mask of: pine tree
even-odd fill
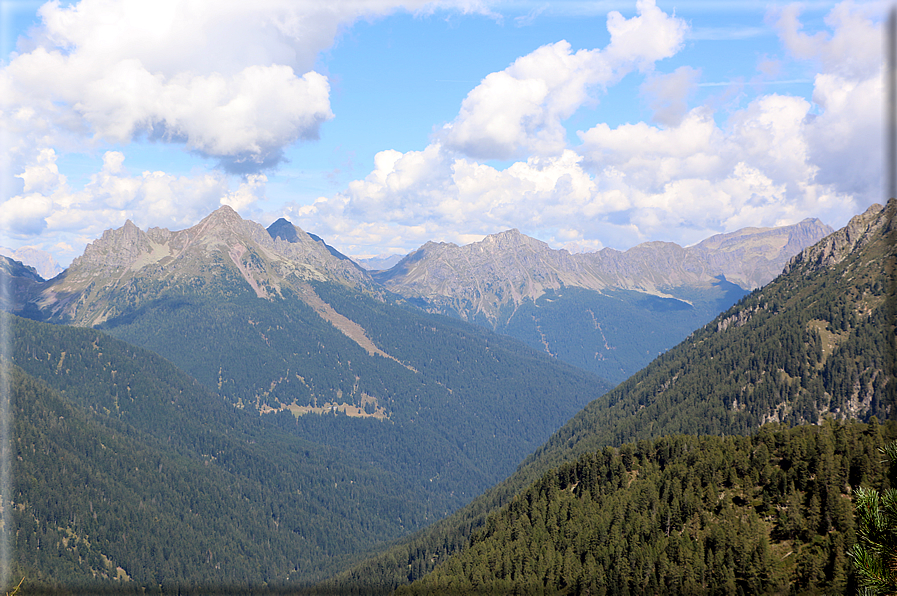
[[[881,495],[874,489],[862,487],[856,490],[857,544],[849,551],[858,574],[859,584],[866,594],[897,594],[897,489],[886,489]],[[892,472],[897,464],[897,442],[891,443],[881,450],[890,458]]]

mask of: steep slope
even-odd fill
[[[444,516],[501,479],[583,406],[610,386],[595,376],[557,362],[514,341],[461,322],[428,315],[389,303],[363,270],[287,222],[279,222],[267,231],[224,207],[187,231],[141,231],[131,224],[103,234],[65,274],[41,287],[34,302],[49,321],[94,325],[113,336],[161,354],[212,391],[239,408],[261,413],[272,423],[307,440],[356,453],[359,459],[407,479],[430,497],[434,516]]]
[[[428,243],[387,271],[373,273],[376,280],[426,310],[448,314],[484,325],[618,383],[741,298],[747,291],[771,280],[794,254],[833,231],[817,220],[806,220],[798,224],[779,228],[752,228],[713,237],[686,249],[672,243],[652,242],[621,252],[609,248],[595,253],[571,254],[512,230],[485,237],[483,241],[462,247],[444,243]]]
[[[462,510],[363,565],[334,579],[328,586],[341,586],[367,580],[386,590],[418,578],[467,543],[472,530],[482,525],[487,514],[509,502],[515,494],[553,468],[609,446],[674,434],[749,434],[768,421],[780,421],[792,424],[815,422],[826,416],[842,419],[892,416],[895,408],[893,295],[894,217],[897,201],[891,200],[886,207],[874,206],[844,228],[796,256],[781,276],[764,288],[756,291],[615,389],[589,404],[518,468],[516,473]]]
[[[852,491],[862,485],[882,490],[888,486],[887,468],[877,450],[895,438],[896,426],[830,423],[823,426],[765,427],[751,438],[674,436],[589,453],[548,473],[488,519],[462,551],[398,594],[511,593],[517,592],[634,594],[803,593],[855,593],[857,586],[847,549],[855,542]]]
[[[121,578],[130,588],[179,585],[210,589],[220,586],[279,584],[312,579],[383,541],[393,539],[433,519],[428,495],[402,477],[360,460],[353,452],[298,439],[295,434],[274,428],[256,414],[237,411],[157,355],[92,330],[42,324],[0,313],[11,327],[13,341],[10,377],[15,449],[13,498],[18,573],[27,577],[29,586],[63,584],[69,587]]]

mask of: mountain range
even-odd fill
[[[616,383],[622,381],[734,303],[746,293],[773,280],[792,256],[834,231],[814,218],[794,225],[776,228],[749,228],[712,237],[690,248],[667,242],[646,242],[623,252],[612,249],[575,254],[553,248],[514,229],[487,237],[482,241],[464,246],[429,242],[388,270],[372,273],[375,280],[426,310],[455,316],[511,336],[564,361],[593,372]]]
[[[46,583],[133,581],[129,585],[196,584],[211,562],[222,566],[206,579],[244,587],[293,585],[335,574],[320,590],[392,589],[425,576],[435,565],[471,548],[473,533],[551,471],[606,448],[676,434],[752,434],[764,424],[807,425],[825,420],[889,418],[895,404],[889,347],[890,279],[884,264],[893,260],[893,202],[873,208],[793,258],[775,281],[748,294],[728,278],[743,282],[819,232],[817,222],[804,222],[790,230],[753,230],[708,240],[703,247],[647,246],[603,258],[616,264],[618,286],[584,287],[584,278],[609,283],[610,275],[544,265],[587,256],[552,250],[513,231],[497,235],[491,244],[454,248],[472,252],[470,284],[495,291],[491,303],[518,313],[563,302],[555,317],[596,308],[596,296],[654,313],[656,324],[676,319],[699,303],[726,302],[726,311],[693,333],[616,388],[589,372],[491,330],[483,310],[477,327],[419,294],[398,292],[405,272],[428,257],[371,275],[323,241],[282,220],[266,229],[223,207],[187,231],[141,230],[129,223],[95,241],[65,272],[48,282],[22,264],[4,260],[1,270],[11,290],[2,308],[36,320],[10,317],[16,343],[11,360],[18,455],[15,520],[24,542],[17,543],[18,568]],[[66,500],[69,485],[52,480],[95,476],[97,489]],[[189,532],[174,548],[164,536],[181,522]],[[122,529],[121,518],[141,527],[145,541]],[[791,545],[801,549],[817,534],[808,533]],[[725,253],[756,256],[746,265]],[[862,477],[880,483],[880,471]],[[202,495],[222,495],[220,505]],[[388,549],[380,540],[400,540]]]
[[[129,223],[95,241],[63,274],[43,282],[24,267],[9,270],[18,312],[41,322],[16,319],[12,326],[18,344],[11,362],[72,401],[72,383],[80,386],[74,408],[103,435],[125,423],[138,451],[161,461],[161,474],[182,454],[152,440],[179,427],[176,417],[164,413],[133,423],[126,414],[161,387],[160,408],[168,403],[217,401],[217,406],[189,410],[194,427],[177,430],[191,449],[184,464],[189,466],[222,461],[225,453],[238,482],[263,483],[256,492],[268,495],[284,473],[304,499],[252,504],[277,510],[274,533],[253,548],[246,564],[210,578],[216,581],[309,581],[329,567],[374,547],[375,541],[396,538],[456,509],[511,472],[516,464],[584,405],[611,387],[602,379],[538,353],[513,340],[467,324],[396,304],[357,265],[283,221],[266,230],[224,207],[186,231],[142,230]],[[179,369],[162,371],[163,380],[129,381],[123,375],[125,357],[106,362],[110,353],[127,352],[137,359],[143,348],[160,355]],[[140,572],[112,552],[137,553],[118,537],[101,553],[138,581],[154,583],[152,565]],[[194,378],[204,393],[191,397],[165,380],[177,374]],[[246,415],[273,435],[247,453],[244,444],[262,430],[246,430]],[[303,548],[296,546],[298,522],[283,526],[279,516],[315,525],[312,537],[302,525]],[[56,523],[40,528],[47,536],[88,531]],[[266,550],[276,544],[293,554],[277,563]],[[167,487],[168,478],[146,472],[141,482]],[[114,483],[115,462],[93,465]],[[211,449],[204,431],[223,433],[222,445]],[[167,507],[180,488],[156,497],[159,507]],[[187,572],[165,565],[164,583]],[[34,507],[40,495],[27,494],[16,501]],[[77,568],[69,571],[81,582],[92,572]],[[212,530],[199,525],[192,545]],[[227,482],[225,475],[202,480],[217,486]],[[222,408],[244,415],[236,420],[223,415]],[[37,436],[55,435],[55,430],[38,429]],[[254,572],[250,561],[269,561]],[[102,347],[111,337],[126,343]],[[84,442],[93,431],[85,430],[77,440]],[[49,400],[61,398],[33,389]],[[260,477],[256,469],[272,470]]]
[[[144,232],[128,221],[122,228],[105,232],[58,278],[40,288],[40,295],[12,307],[13,311],[55,323],[95,326],[182,281],[213,297],[229,285],[246,283],[258,297],[281,296],[284,290],[292,292],[370,352],[374,347],[358,328],[319,300],[310,286],[316,282],[337,283],[383,300],[387,291],[424,310],[466,320],[520,340],[535,349],[618,384],[754,288],[771,280],[794,254],[833,231],[813,218],[782,228],[751,228],[712,237],[688,249],[672,243],[649,242],[623,252],[611,249],[574,255],[510,230],[463,247],[442,243],[428,243],[387,270],[370,273],[316,236],[303,231],[281,218],[266,230],[258,224],[244,220],[228,207],[222,207],[195,227],[175,232],[155,227]],[[27,291],[21,282],[16,291]]]

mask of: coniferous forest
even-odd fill
[[[398,590],[397,594],[638,594],[672,594],[853,593],[857,585],[846,549],[855,542],[852,490],[860,485],[880,489],[892,486],[879,446],[895,437],[895,425],[881,426],[875,418],[869,424],[828,422],[820,426],[766,425],[751,437],[730,437],[674,435],[592,452],[549,472],[488,519],[472,536],[463,551],[423,578]]]

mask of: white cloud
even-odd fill
[[[583,104],[593,99],[589,94],[594,87],[611,85],[633,70],[649,70],[657,60],[673,56],[682,45],[687,26],[682,20],[668,15],[655,6],[654,0],[639,0],[637,7],[638,16],[626,19],[616,11],[609,13],[606,24],[612,38],[605,49],[572,51],[569,43],[562,41],[544,46],[517,60],[505,70],[488,75],[464,100],[458,118],[445,126],[440,137],[446,146],[476,159],[508,159],[522,154],[557,155],[566,147],[566,131],[561,122],[568,118]]]
[[[24,180],[23,189],[25,193],[40,193],[47,192],[60,185],[64,184],[66,180],[65,176],[61,175],[56,164],[56,155],[53,149],[46,148],[40,151],[35,161],[20,174],[15,176]]]
[[[817,181],[830,184],[842,192],[865,198],[883,198],[881,183],[883,176],[883,134],[884,128],[882,120],[883,88],[881,77],[875,76],[860,80],[849,80],[833,74],[821,74],[816,77],[813,100],[823,108],[822,114],[815,118],[808,127],[807,136],[811,161],[819,167]]]
[[[581,148],[591,171],[606,172],[610,168],[626,178],[626,184],[649,192],[658,190],[674,179],[684,177],[717,178],[724,174],[726,166],[724,159],[725,145],[724,134],[716,125],[711,112],[704,108],[695,108],[686,115],[679,125],[664,129],[641,123],[620,125],[614,129],[603,123],[579,134],[583,144]]]
[[[679,124],[688,110],[687,100],[694,94],[701,74],[701,70],[687,66],[683,66],[676,69],[673,73],[649,76],[641,86],[641,93],[647,100],[649,107],[654,112],[653,121],[666,126],[674,126]]]
[[[590,171],[600,179],[612,172],[632,206],[627,217],[645,238],[663,235],[688,243],[714,232],[729,231],[746,226],[769,226],[792,222],[808,217],[818,217],[831,222],[843,221],[869,199],[849,194],[846,189],[818,175],[822,167],[813,160],[810,144],[820,118],[809,118],[811,105],[805,99],[772,94],[757,98],[744,109],[733,114],[725,128],[718,127],[707,108],[696,108],[689,112],[678,126],[660,128],[641,123],[613,128],[601,124],[581,134],[583,151]]]
[[[830,31],[820,31],[811,35],[802,31],[797,4],[780,12],[776,24],[784,44],[794,57],[820,66],[820,71],[815,77],[812,101],[820,107],[820,114],[806,123],[806,137],[810,160],[818,169],[817,182],[831,185],[835,190],[857,197],[861,205],[881,199],[882,162],[883,56],[883,29],[881,19],[889,5],[880,3],[858,4],[849,1],[838,4],[824,19]]]
[[[140,135],[168,141],[183,142],[187,148],[212,157],[260,166],[278,158],[281,149],[299,139],[316,137],[320,124],[332,117],[329,102],[329,85],[325,77],[312,71],[298,78],[289,65],[258,66],[254,64],[227,76],[216,73],[202,75],[186,72],[167,77],[160,73],[151,73],[137,58],[97,61],[76,51],[70,54],[38,48],[33,52],[16,57],[0,74],[8,92],[1,101],[8,112],[19,106],[29,106],[31,112],[25,117],[20,109],[17,117],[42,129],[50,128],[91,137],[96,141],[125,144]]]
[[[257,202],[264,199],[265,185],[267,181],[267,177],[263,174],[254,174],[248,176],[239,186],[236,191],[229,193],[219,201],[221,205],[227,205],[237,211],[245,212]]]
[[[883,41],[881,24],[874,21],[873,17],[880,18],[884,11],[881,3],[873,3],[866,5],[845,1],[836,5],[824,19],[825,23],[832,31],[819,31],[812,35],[805,33],[799,19],[800,4],[792,4],[781,10],[774,22],[781,39],[793,56],[799,59],[816,61],[824,72],[854,79],[862,79],[877,75],[882,62]]]
[[[284,148],[299,140],[317,138],[321,124],[331,118],[328,78],[311,70],[319,53],[332,45],[340,30],[359,19],[382,16],[401,9],[416,11],[428,5],[422,0],[375,0],[340,2],[282,0],[191,2],[176,0],[83,0],[67,7],[54,0],[40,7],[41,24],[31,38],[20,40],[20,50],[0,72],[0,124],[9,133],[32,137],[29,147],[59,146],[63,138],[125,144],[141,136],[184,144],[185,148],[216,159],[228,170],[249,173],[280,162]],[[461,10],[478,10],[476,3],[458,2]]]
[[[25,179],[24,192],[5,199],[0,205],[0,225],[12,238],[25,239],[41,233],[82,249],[85,242],[100,235],[107,228],[122,225],[127,218],[144,228],[155,226],[181,229],[191,225],[222,204],[230,205],[247,217],[257,215],[257,202],[264,200],[267,178],[263,174],[249,175],[232,191],[230,177],[218,171],[190,176],[175,176],[159,171],[145,171],[136,175],[128,174],[124,164],[124,155],[119,152],[105,152],[103,166],[81,190],[73,190],[57,170],[55,151],[48,149],[41,151],[21,177]],[[68,262],[75,254],[56,254],[61,262]]]
[[[627,68],[651,68],[651,60],[675,50],[680,42],[678,22],[647,3],[640,4],[642,21],[608,18],[613,39],[605,50],[572,52],[565,41],[546,46],[517,60],[510,68],[487,76],[464,100],[458,116],[425,151],[379,153],[373,173],[351,184],[345,192],[290,211],[293,218],[350,252],[365,253],[385,246],[404,251],[428,240],[460,241],[461,233],[487,234],[512,227],[553,240],[559,246],[572,241],[587,247],[626,247],[651,238],[690,244],[713,234],[745,227],[782,225],[813,216],[838,226],[878,198],[881,88],[878,69],[867,55],[872,24],[862,11],[849,3],[837,6],[826,19],[831,31],[808,38],[787,10],[778,22],[785,47],[820,66],[812,103],[805,98],[778,94],[760,95],[719,124],[710,105],[688,109],[685,101],[698,81],[700,70],[684,66],[667,75],[649,75],[641,90],[655,111],[656,125],[637,123],[612,127],[601,123],[580,134],[581,146],[570,148],[561,121],[588,100],[590,85],[609,85]],[[476,160],[523,153],[530,156],[500,170]],[[646,27],[659,35],[653,44],[639,47],[635,40],[643,38]],[[858,54],[841,57],[840,52],[855,46]]]

